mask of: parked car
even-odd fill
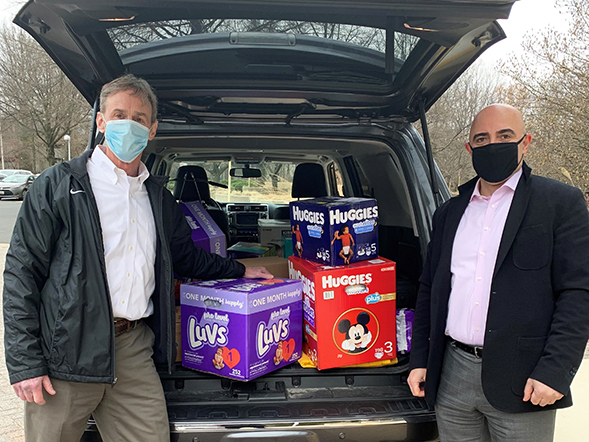
[[[16,173],[5,178],[0,182],[0,199],[5,198],[13,198],[15,197],[21,200],[23,200],[30,186],[34,180],[34,176],[32,174],[28,175],[20,174]]]
[[[230,242],[258,240],[258,219],[288,218],[287,203],[292,199],[322,195],[376,197],[379,207],[379,254],[397,262],[397,306],[414,308],[418,282],[429,239],[433,211],[451,195],[434,162],[427,132],[426,111],[484,50],[506,36],[495,19],[507,18],[514,0],[388,0],[290,2],[266,0],[193,0],[156,2],[134,0],[82,2],[27,2],[14,21],[31,34],[46,50],[97,112],[100,86],[126,72],[145,78],[155,87],[159,99],[157,136],[143,152],[143,160],[152,173],[170,177],[169,188],[183,200],[181,183],[175,180],[179,166],[200,166],[208,175],[203,188],[210,211],[222,209]],[[321,371],[294,364],[249,382],[235,381],[183,368],[176,360],[173,342],[169,343],[169,365],[159,368],[169,410],[172,441],[222,441],[238,437],[326,441],[425,441],[437,439],[435,416],[423,399],[412,396],[406,382],[409,355],[399,355],[398,364],[377,368],[339,368]],[[260,175],[237,180],[229,171],[238,168],[260,169]],[[101,440],[92,419],[82,440]],[[103,140],[93,127],[89,148]],[[424,129],[425,141],[411,124],[419,120]]]
[[[8,176],[16,174],[19,175],[32,175],[32,172],[27,170],[11,169],[0,169],[0,181],[1,181]]]

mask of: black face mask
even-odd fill
[[[498,183],[503,181],[509,177],[515,171],[519,165],[518,156],[518,146],[523,140],[527,134],[517,142],[493,143],[478,147],[472,148],[472,158],[473,166],[477,174],[484,180],[490,183]]]

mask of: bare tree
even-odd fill
[[[430,109],[427,114],[427,120],[430,133],[434,157],[450,189],[455,192],[459,186],[475,175],[472,166],[471,157],[465,148],[469,133],[471,123],[478,112],[488,105],[502,100],[504,93],[504,88],[497,73],[479,61],[469,68],[446,92]]]
[[[223,175],[229,173],[228,168],[229,164],[225,161],[221,161],[217,162],[207,162],[200,165],[206,170],[209,181],[220,183]]]
[[[91,108],[71,83],[37,43],[25,33],[12,25],[0,25],[0,110],[4,116],[22,128],[25,138],[33,136],[38,141],[30,144],[42,150],[47,166],[54,164],[56,155],[55,151],[60,145],[65,134],[72,134],[77,126],[88,122],[91,114]],[[37,155],[33,149],[32,156]]]
[[[350,43],[384,52],[386,45],[386,32],[382,29],[334,23],[326,23],[282,20],[232,19],[203,19],[199,20],[179,20],[142,23],[119,27],[109,30],[109,34],[118,50],[154,41],[197,34],[241,32],[256,32],[289,33],[313,36],[341,41]],[[406,34],[395,33],[395,47],[396,55],[404,61],[419,39]]]
[[[589,155],[589,112],[589,3],[585,0],[558,0],[557,5],[569,14],[569,29],[559,29],[549,28],[540,33],[528,35],[523,45],[524,55],[511,59],[509,63],[505,63],[501,69],[513,79],[515,92],[512,96],[518,99],[516,105],[522,109],[530,131],[535,138],[529,155],[530,161],[537,172],[572,184],[589,191],[589,171],[588,167]]]

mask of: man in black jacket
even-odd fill
[[[478,176],[461,187],[459,195],[443,204],[434,215],[432,235],[417,301],[408,383],[415,396],[424,396],[430,406],[435,406],[442,441],[508,440],[513,441],[548,441],[553,440],[555,409],[571,406],[570,384],[581,362],[589,334],[589,218],[582,191],[559,182],[533,175],[523,160],[531,141],[531,135],[526,134],[521,114],[511,106],[493,105],[480,112],[473,122],[467,146]]]
[[[5,266],[3,300],[4,304],[6,360],[11,382],[17,395],[25,401],[25,433],[27,441],[74,441],[80,438],[92,413],[104,440],[169,441],[169,429],[164,395],[154,362],[167,364],[170,371],[173,362],[174,330],[173,272],[192,278],[267,278],[272,276],[262,267],[247,269],[241,264],[194,247],[190,229],[181,210],[164,186],[165,180],[150,175],[141,159],[141,153],[157,131],[157,98],[148,83],[131,75],[125,75],[104,86],[101,92],[101,107],[97,117],[98,128],[105,136],[105,144],[74,159],[48,169],[35,182],[24,201],[16,222]]]

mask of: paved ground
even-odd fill
[[[24,442],[23,418],[23,404],[21,400],[16,397],[8,380],[8,375],[5,362],[4,351],[0,351],[0,442]],[[6,252],[9,247],[5,244],[0,244],[0,271],[3,271]],[[3,319],[0,323],[0,341],[3,349],[4,326]],[[3,283],[3,278],[0,278],[0,298],[1,298]],[[0,318],[2,314],[0,311]]]
[[[581,367],[572,385],[572,389],[575,400],[575,406],[566,410],[562,410],[557,413],[556,435],[555,442],[586,442],[589,438],[587,431],[589,424],[587,417],[589,410],[589,361],[586,361]],[[22,401],[16,397],[9,383],[5,363],[4,352],[0,351],[0,442],[24,442],[23,425],[22,421],[23,409]],[[5,256],[8,248],[7,244],[0,244],[0,272],[3,272]],[[3,321],[0,321],[0,342],[3,342],[4,330]],[[0,276],[0,299],[2,292],[3,280]],[[589,359],[589,351],[584,358]],[[2,315],[0,310],[0,319]]]
[[[574,380],[571,388],[573,393],[574,406],[568,409],[557,411],[555,442],[586,442],[589,438],[589,424],[587,417],[589,410],[589,351],[586,350],[585,359],[578,372]]]
[[[6,199],[2,199],[0,202],[0,244],[9,243],[12,233],[13,228],[17,214],[20,209],[22,202],[21,201]]]

